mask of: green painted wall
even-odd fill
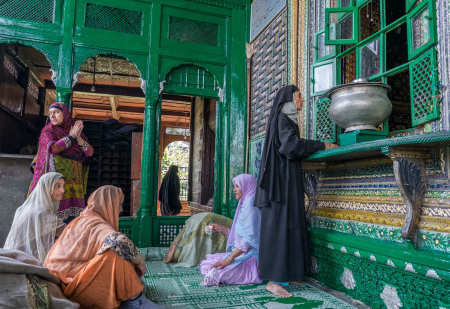
[[[244,171],[246,147],[246,121],[247,117],[245,44],[249,35],[249,0],[154,0],[45,0],[40,2],[13,0],[8,5],[0,7],[0,43],[18,43],[36,48],[46,56],[54,72],[58,99],[70,105],[71,89],[74,83],[74,76],[87,58],[102,54],[114,54],[125,58],[135,64],[145,82],[146,97],[142,173],[141,208],[134,223],[124,221],[138,245],[146,246],[160,243],[159,225],[164,223],[168,229],[179,227],[186,218],[180,218],[167,222],[156,217],[156,203],[160,114],[160,86],[162,81],[167,81],[161,91],[218,98],[215,173],[215,211],[229,216],[235,204],[231,194],[230,180],[233,176]],[[185,68],[191,66],[212,75],[215,83],[204,88],[194,82],[177,86],[169,80],[173,69]],[[179,33],[180,29],[189,29],[186,33]],[[196,79],[190,75],[189,81]],[[178,29],[177,34],[170,30]],[[205,28],[210,30],[204,35]]]

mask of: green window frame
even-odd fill
[[[317,68],[333,63],[333,86],[343,83],[342,76],[342,59],[356,52],[356,78],[364,77],[371,81],[378,81],[387,82],[388,77],[405,70],[409,70],[410,78],[410,95],[412,127],[440,118],[439,100],[437,100],[439,89],[439,83],[437,69],[437,54],[434,47],[437,43],[436,6],[434,0],[424,0],[420,2],[416,0],[398,0],[405,1],[406,9],[405,13],[391,24],[386,24],[386,2],[391,0],[379,0],[380,22],[379,30],[362,40],[360,39],[359,10],[372,0],[358,0],[345,7],[331,8],[325,8],[325,29],[322,29],[315,34],[315,53],[314,62],[311,66],[311,92],[312,96],[322,95],[329,89],[317,88]],[[408,53],[404,63],[400,63],[393,67],[387,68],[387,38],[390,32],[400,28],[406,26]],[[341,19],[352,14],[353,18],[353,36],[356,36],[356,40],[333,40],[333,34],[329,33],[334,29],[330,25],[330,13],[340,13],[339,18]],[[335,46],[335,53],[319,57],[318,46],[318,37],[325,31],[325,44]],[[368,51],[373,53],[371,63],[364,63]],[[388,131],[387,120],[384,125],[384,131]],[[429,82],[424,81],[425,76],[428,76]],[[337,128],[337,135],[341,130]],[[338,1],[339,7],[342,1]]]
[[[324,94],[328,89],[336,85],[336,60],[337,59],[333,58],[326,61],[323,61],[312,66],[311,75],[311,93],[315,96]],[[316,82],[320,80],[325,81],[323,79],[319,79],[318,73],[320,73],[319,69],[323,67],[329,67],[330,69],[331,74],[330,79],[327,84],[331,84],[329,88],[322,86],[317,87],[318,83]]]
[[[412,59],[421,54],[432,46],[437,42],[436,23],[436,16],[435,1],[428,0],[422,3],[415,8],[407,14],[407,18],[408,48],[409,59]],[[416,42],[414,36],[415,36],[414,29],[414,24],[415,20],[419,22],[421,31],[420,35],[420,39],[425,40],[422,42]],[[419,43],[421,44],[415,48],[415,45]]]
[[[358,18],[359,20],[358,7],[356,6],[346,6],[348,7],[334,8],[329,8],[325,9],[325,45],[342,45],[353,44],[357,43],[359,36],[358,27],[359,23]],[[349,18],[351,18],[351,38],[339,38],[342,34],[342,24]],[[335,13],[335,22],[331,23],[334,19],[329,16]]]
[[[411,103],[411,111],[412,125],[413,127],[438,118],[440,117],[440,109],[438,97],[439,91],[439,86],[438,73],[436,59],[436,50],[433,47],[424,54],[410,62],[410,81]]]
[[[315,62],[320,62],[335,57],[336,53],[336,46],[334,45],[327,45],[325,42],[325,31],[323,30],[318,32],[315,35],[314,50],[315,48]],[[321,58],[321,53],[320,49],[321,45],[320,41],[318,41],[322,39],[319,37],[323,37],[323,45],[324,49],[323,54],[324,54]]]

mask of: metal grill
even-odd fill
[[[198,21],[194,20],[171,16],[170,18],[169,35],[169,40],[175,40],[183,42],[187,42],[203,44],[214,46],[218,46],[218,36],[219,28],[218,24],[211,23],[202,21]]]
[[[420,124],[439,117],[439,113],[436,96],[437,88],[437,78],[435,54],[434,49],[431,49],[420,57],[415,60],[411,65],[411,92],[412,108],[413,112],[412,117],[412,122],[413,126]]]
[[[328,111],[330,106],[331,102],[328,98],[316,99],[315,116],[315,139],[325,142],[336,142],[336,126],[331,119]]]
[[[86,8],[85,25],[87,27],[124,33],[141,35],[142,30],[142,12],[125,9],[121,9],[112,7],[88,3]]]
[[[119,231],[124,234],[131,239],[132,239],[132,230],[133,218],[129,217],[121,217],[119,221]]]
[[[184,226],[184,224],[161,224],[160,222],[159,231],[159,242],[158,246],[169,246],[171,243],[173,241]]]
[[[55,0],[2,0],[0,3],[0,16],[5,17],[31,21],[39,23],[54,23],[55,7]]]

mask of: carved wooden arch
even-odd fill
[[[161,76],[165,76],[160,82],[160,93],[164,92],[202,96],[205,97],[216,97],[223,101],[222,95],[223,93],[222,84],[216,76],[218,74],[217,69],[210,68],[206,65],[200,65],[196,63],[176,63],[178,64],[162,69]]]
[[[144,59],[139,60],[139,55],[133,55],[125,53],[118,51],[112,51],[104,49],[82,49],[74,51],[74,60],[72,68],[72,72],[73,76],[72,81],[72,87],[76,85],[77,80],[77,76],[83,64],[84,64],[91,58],[98,56],[106,56],[104,57],[113,56],[122,58],[134,66],[135,69],[139,72],[142,83],[141,87],[145,95],[146,89],[145,85],[147,81],[147,71]]]
[[[33,48],[44,56],[50,66],[50,70],[52,73],[52,81],[56,84],[57,79],[59,74],[58,73],[58,69],[57,65],[58,61],[58,52],[59,46],[55,44],[51,44],[32,41],[14,38],[14,39],[0,37],[0,44],[4,45],[11,44],[18,44],[27,47]]]

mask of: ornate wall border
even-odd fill
[[[396,213],[381,213],[357,210],[327,208],[316,208],[313,212],[313,216],[325,217],[334,219],[349,220],[382,225],[387,225],[397,227],[402,227],[404,220],[404,215]],[[438,232],[450,233],[450,219],[446,218],[441,218],[422,216],[419,224],[418,229]]]
[[[401,228],[390,226],[375,224],[371,224],[348,220],[342,220],[316,216],[311,219],[311,227],[329,230],[357,236],[370,237],[368,238],[385,240],[398,243],[405,243],[405,241],[402,237]],[[450,233],[445,233],[423,230],[419,230],[419,249],[428,249],[448,253],[450,253],[450,247],[446,245],[450,242]]]

